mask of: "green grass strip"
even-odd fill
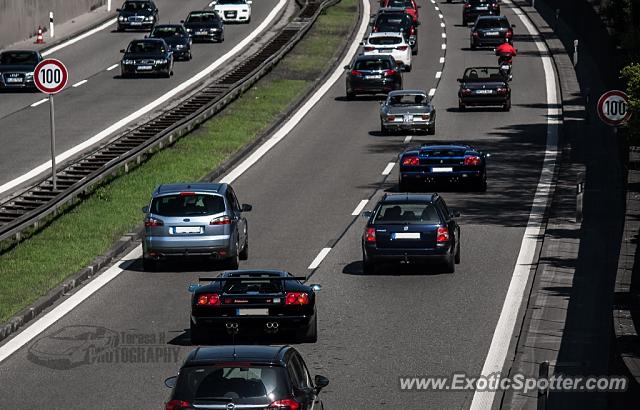
[[[357,16],[356,0],[344,0],[326,11],[303,40],[264,78],[245,94],[186,138],[181,139],[174,145],[154,155],[143,165],[99,188],[87,199],[53,221],[50,225],[23,242],[0,255],[0,324],[26,307],[74,273],[89,265],[96,256],[105,252],[114,241],[140,224],[142,216],[140,209],[148,202],[152,189],[160,183],[199,180],[266,129],[284,109],[299,97],[313,84],[313,80],[325,70],[331,58],[348,37],[349,30]]]

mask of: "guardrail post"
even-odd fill
[[[537,406],[537,410],[545,410],[547,402],[548,396],[548,389],[539,389],[538,392]],[[538,379],[549,379],[549,361],[544,361],[539,364]]]
[[[52,39],[55,35],[54,26],[54,18],[53,11],[50,11],[49,14],[49,28],[50,36]]]
[[[573,59],[574,67],[577,66],[578,62],[578,50],[579,40],[577,39],[575,39],[573,43],[574,47],[574,54]]]
[[[582,172],[578,174],[576,188],[576,223],[581,223],[583,216],[583,207],[584,185],[584,173]]]
[[[112,1],[111,0],[107,0],[107,12],[111,12]]]

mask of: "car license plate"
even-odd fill
[[[237,315],[240,316],[254,315],[259,316],[267,316],[268,314],[268,308],[256,308],[252,309],[246,308],[242,308],[244,309],[237,309]]]
[[[234,11],[230,12],[225,12],[225,16],[228,17],[236,17],[236,12]]]
[[[475,90],[475,93],[478,94],[492,94],[493,92],[493,90],[482,89],[480,90]]]
[[[142,22],[130,22],[130,25],[135,26],[141,26],[142,24]]]
[[[453,171],[454,170],[450,167],[433,167],[432,170],[432,172],[437,173],[439,172],[444,173],[449,173]]]
[[[422,235],[418,232],[398,232],[392,234],[392,238],[395,239],[420,239]]]
[[[141,66],[137,66],[137,70],[142,71],[152,70],[153,67],[150,65],[143,65]]]
[[[486,32],[485,35],[488,36],[498,36],[499,34],[499,32]]]
[[[367,75],[369,76],[365,76],[365,79],[381,79],[381,75]]]
[[[198,31],[197,33],[196,31],[196,35],[207,35],[207,31]]]
[[[196,226],[182,226],[178,227],[174,227],[174,233],[179,234],[198,234],[202,233],[202,227]]]
[[[403,117],[404,124],[405,123],[409,123],[413,122],[413,115],[407,115]]]
[[[479,10],[488,10],[488,6],[480,6],[475,9]]]
[[[6,82],[9,83],[21,83],[23,82],[23,78],[6,78]]]

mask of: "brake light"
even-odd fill
[[[410,28],[410,35],[415,35],[415,27],[412,25]]]
[[[179,400],[172,400],[168,402],[167,401],[165,408],[167,410],[177,410],[186,409],[192,407],[190,403],[185,401]]]
[[[499,4],[497,3],[492,3],[490,6],[492,7],[490,8],[497,9],[499,8]]]
[[[365,232],[365,242],[372,243],[376,242],[376,237],[375,228],[370,228],[372,227],[368,228],[367,228]]]
[[[396,47],[397,50],[403,51],[407,50],[408,46],[407,45],[404,45]]]
[[[383,73],[385,76],[389,76],[396,75],[397,73],[397,71],[393,69],[388,69],[383,72]]]
[[[480,165],[481,160],[480,157],[473,155],[466,155],[464,158],[464,165],[467,166],[476,166]]]
[[[144,223],[145,227],[156,227],[163,226],[164,224],[164,222],[162,220],[150,217],[144,220]]]
[[[506,37],[509,38],[511,38],[513,36],[513,32],[510,28],[506,33]]]
[[[473,38],[474,37],[478,37],[478,32],[474,31],[472,33]]]
[[[503,95],[507,93],[507,88],[501,87],[497,88],[497,94],[499,94]]]
[[[416,156],[407,156],[403,158],[402,163],[403,166],[415,166],[419,165],[419,158]]]
[[[439,226],[437,230],[437,242],[439,243],[444,242],[448,242],[449,240],[449,233],[447,227],[445,227]]]
[[[181,192],[180,191],[179,196],[194,196],[195,194],[195,192]]]
[[[465,9],[470,8],[471,8],[471,4],[467,3],[464,5],[464,7]]]
[[[378,32],[378,29],[375,25],[372,30],[372,32]]]
[[[216,293],[212,293],[210,294],[202,294],[198,296],[197,303],[198,306],[216,306],[221,304],[220,296]]]
[[[471,95],[472,91],[472,90],[467,88],[463,88],[461,91],[462,95]]]
[[[231,219],[227,216],[222,216],[220,217],[214,218],[214,219],[210,221],[210,225],[226,225],[231,224]]]
[[[364,47],[364,51],[367,52],[374,51],[375,49],[375,47],[367,46],[368,47]]]
[[[309,302],[309,297],[307,293],[303,292],[287,292],[285,299],[285,304],[288,305],[307,305]]]
[[[386,121],[391,121],[389,122],[395,121],[395,116],[393,115],[387,115],[386,119],[388,120]]]
[[[355,77],[361,76],[364,74],[360,71],[356,70],[352,70],[351,73],[352,76],[357,76]]]
[[[275,401],[269,405],[268,409],[294,410],[299,410],[300,408],[300,403],[293,399],[283,399],[285,400],[281,400]]]
[[[422,114],[421,116],[422,120],[429,120],[430,118],[430,114]]]

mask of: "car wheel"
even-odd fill
[[[463,18],[462,21],[462,26],[467,26],[468,24],[466,20],[466,19]]]
[[[464,111],[466,110],[466,106],[463,103],[459,102],[459,108],[458,106],[459,111]]]
[[[411,188],[411,184],[407,181],[400,179],[399,184],[399,192],[410,192],[412,187]]]
[[[481,192],[486,192],[487,188],[487,182],[486,173],[478,183],[477,186],[477,190]]]
[[[317,315],[314,315],[314,317],[310,323],[304,328],[300,331],[297,337],[297,341],[301,342],[312,343],[317,343]]]
[[[200,345],[205,344],[207,338],[204,329],[200,326],[197,325],[192,322],[190,324],[190,340],[192,345]]]
[[[142,261],[143,269],[144,271],[153,272],[157,270],[158,269],[158,265],[157,260],[147,258],[143,258]]]
[[[473,51],[474,50],[477,48],[477,44],[475,42],[471,41],[470,43],[470,47]]]
[[[450,255],[447,259],[445,263],[445,272],[448,273],[455,273],[455,255]]]
[[[428,130],[427,134],[430,135],[435,135],[436,129],[436,127],[434,123]]]
[[[241,253],[240,251],[239,258],[241,260],[248,260],[249,256],[249,246],[248,237],[245,241],[244,247],[243,247]]]
[[[225,269],[230,270],[237,270],[239,267],[239,255],[237,252],[236,255],[226,259],[224,262],[224,265]]]
[[[116,29],[117,32],[121,32],[124,31],[123,27],[119,25],[118,25]]]
[[[405,72],[411,72],[412,68],[412,65],[406,65],[405,68]]]
[[[412,55],[417,55],[418,53],[418,45],[416,44],[414,48],[412,50]]]
[[[363,272],[365,274],[371,274],[375,273],[375,266],[373,262],[369,259],[364,251],[363,252],[363,260],[362,258]]]
[[[510,111],[511,106],[511,102],[510,97],[505,103],[503,106],[503,110],[506,111]]]
[[[456,252],[454,260],[455,264],[460,264],[461,260],[461,250],[460,239],[458,236],[457,241]]]
[[[346,99],[349,100],[353,100],[355,97],[355,93],[347,91],[346,94]]]
[[[387,135],[388,131],[386,127],[384,125],[382,119],[380,122],[380,131],[381,135]]]

